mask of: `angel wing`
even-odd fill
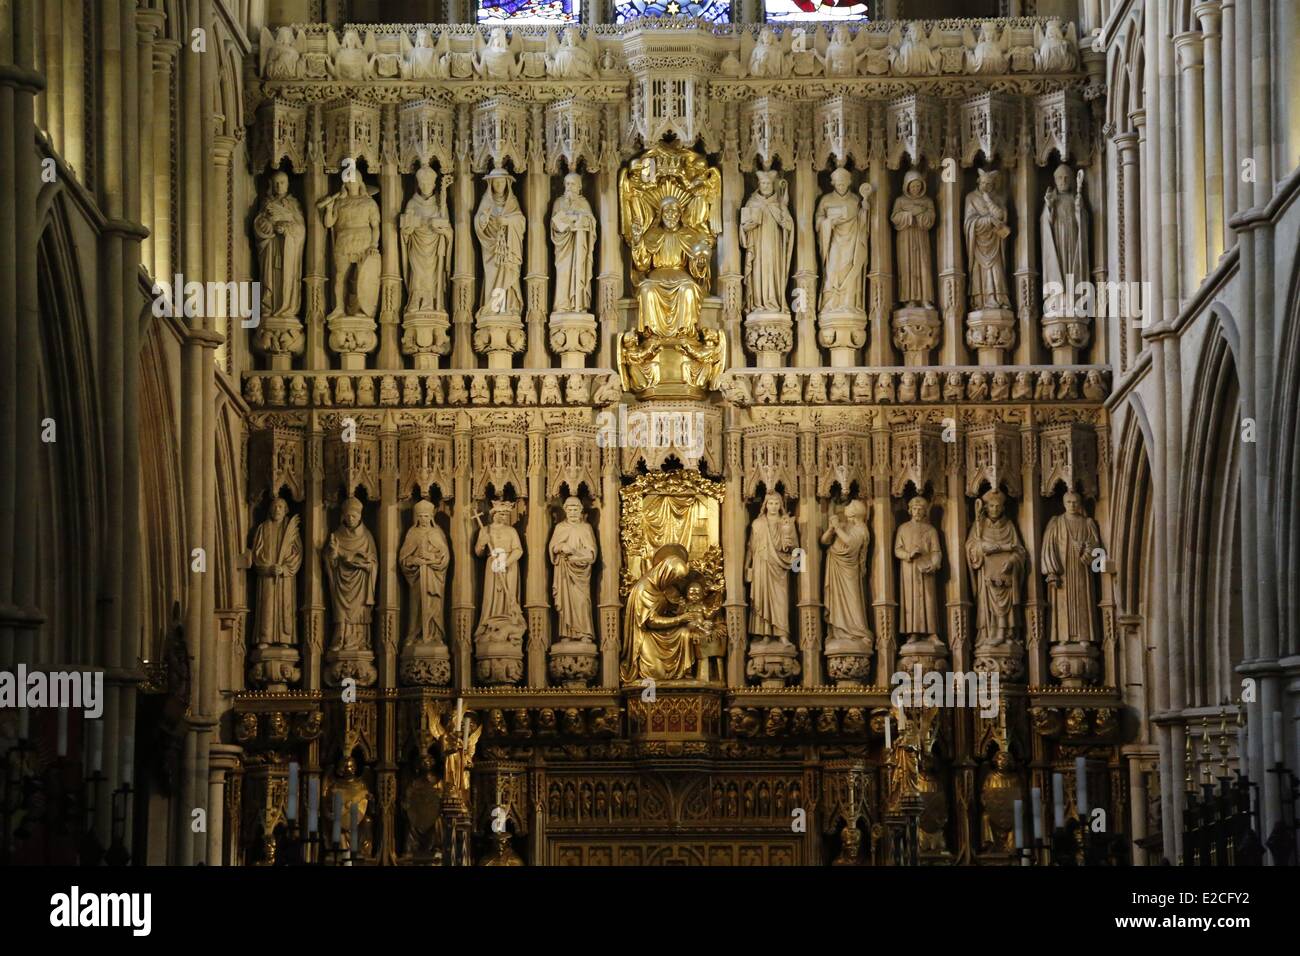
[[[748,30],[744,30],[740,36],[739,60],[742,66],[743,75],[749,76],[749,66],[753,49],[756,44],[756,41],[752,31]]]
[[[1077,48],[1078,45],[1077,30],[1076,24],[1072,21],[1070,21],[1067,26],[1065,33],[1066,40],[1068,41],[1071,46]]]
[[[967,25],[963,28],[962,37],[963,46],[969,51],[975,47],[976,43],[976,39],[973,28],[969,25]]]
[[[1035,22],[1033,29],[1033,38],[1034,46],[1036,50],[1041,48],[1043,42],[1044,36],[1043,30],[1041,24]]]
[[[377,53],[376,37],[373,31],[367,31],[365,38],[362,44],[364,50],[372,57]]]
[[[414,48],[414,45],[411,40],[409,35],[406,31],[402,31],[399,35],[400,43],[400,51],[404,61],[409,60],[409,57]]]
[[[442,30],[439,34],[435,47],[440,56],[447,54],[450,50],[450,32],[446,30]]]
[[[327,34],[327,50],[332,61],[341,45],[334,30],[331,28]]]
[[[260,32],[259,61],[259,76],[265,76],[268,57],[271,50],[275,43],[273,35],[269,29],[263,26]]]
[[[465,756],[465,764],[467,771],[473,764],[473,758],[477,744],[483,732],[483,725],[472,712],[467,712],[466,716],[470,728],[466,739]]]
[[[653,220],[655,211],[644,190],[638,186],[642,161],[635,160],[620,172],[619,183],[620,214],[622,235],[625,242],[630,246],[634,246],[643,232],[648,229]]]
[[[559,36],[557,32],[548,31],[546,34],[546,56],[548,63],[560,47]]]
[[[721,233],[721,212],[720,205],[721,183],[720,171],[716,168],[710,167],[693,185],[691,196],[683,212],[683,221],[694,227],[709,230],[714,236]]]
[[[901,26],[896,20],[894,24],[891,28],[889,35],[889,45],[896,50],[901,45],[902,39],[902,31]]]

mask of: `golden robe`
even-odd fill
[[[670,605],[669,588],[684,578],[686,573],[686,560],[671,556],[654,563],[630,590],[625,613],[621,676],[624,683],[631,683],[646,677],[656,680],[680,679],[688,676],[695,663],[695,652],[691,637],[691,625],[684,615],[666,615]]]
[[[693,336],[697,330],[702,292],[693,275],[701,269],[708,270],[707,257],[698,268],[693,260],[696,255],[708,256],[711,250],[708,238],[703,231],[682,224],[676,230],[657,225],[647,232],[639,245],[633,248],[633,265],[639,271],[648,275],[638,284],[639,317],[637,329],[664,337]]]

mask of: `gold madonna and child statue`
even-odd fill
[[[618,340],[618,367],[624,388],[644,399],[699,399],[715,388],[725,364],[726,344],[722,331],[700,327],[701,304],[709,289],[720,193],[720,175],[703,157],[679,145],[658,144],[633,161],[620,173],[619,190],[623,238],[630,245],[638,306],[637,328],[624,333]]]

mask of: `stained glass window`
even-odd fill
[[[765,17],[768,22],[813,21],[866,21],[868,17],[868,4],[862,0],[765,0]]]
[[[478,22],[493,24],[507,22],[517,24],[542,23],[548,24],[577,23],[580,19],[582,0],[479,0],[477,16]]]
[[[622,23],[641,18],[660,17],[692,17],[716,23],[729,23],[731,19],[731,0],[702,0],[702,2],[688,2],[688,0],[620,0],[616,5],[616,23]]]

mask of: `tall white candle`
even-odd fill
[[[122,761],[123,769],[122,777],[125,784],[132,784],[134,768],[133,764],[134,752],[134,739],[132,735],[128,735],[123,738],[123,757]]]
[[[334,790],[333,809],[332,842],[335,847],[340,846],[341,842],[343,807],[343,800],[341,791]]]
[[[64,706],[57,709],[57,757],[66,757],[68,746],[68,710]]]
[[[1281,711],[1275,710],[1272,713],[1273,747],[1273,764],[1278,765],[1283,764],[1283,724]]]
[[[296,821],[298,814],[299,764],[293,760],[289,765],[286,817],[289,822]]]
[[[308,815],[308,831],[311,835],[318,831],[319,814],[320,778],[313,775],[308,781],[309,810]]]
[[[1040,787],[1032,787],[1031,792],[1032,828],[1033,838],[1036,843],[1042,840],[1042,792]]]
[[[1064,828],[1064,779],[1062,773],[1053,773],[1052,777],[1053,791],[1054,828],[1059,829]]]
[[[1023,810],[1023,800],[1017,799],[1013,801],[1014,815],[1014,836],[1015,848],[1018,850],[1023,849],[1024,845]]]
[[[1081,821],[1088,811],[1086,758],[1081,756],[1075,759],[1076,788],[1076,804]]]
[[[92,774],[100,774],[103,769],[103,755],[104,725],[102,719],[89,721],[90,752],[91,756],[90,767]]]

